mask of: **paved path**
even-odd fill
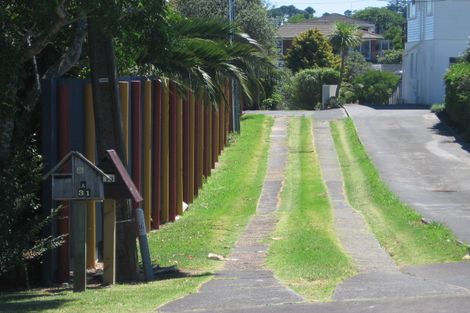
[[[305,313],[309,312],[330,313],[348,312],[353,313],[375,312],[386,313],[417,312],[424,313],[431,312],[468,313],[470,305],[470,263],[441,264],[398,269],[370,232],[361,215],[351,208],[344,196],[342,177],[328,122],[346,116],[340,109],[321,112],[269,112],[276,117],[271,137],[271,144],[267,176],[258,205],[257,212],[238,242],[221,272],[217,273],[215,279],[203,285],[200,291],[160,308],[158,312],[172,312],[281,313]],[[334,209],[335,223],[341,243],[358,267],[358,275],[339,285],[334,294],[334,302],[319,304],[309,304],[274,278],[272,273],[263,267],[268,246],[262,242],[271,234],[277,221],[274,214],[277,206],[278,195],[282,187],[283,173],[287,156],[286,129],[286,115],[305,115],[314,117],[315,146],[318,153],[323,175]],[[361,108],[354,108],[356,119]]]
[[[395,109],[388,107],[380,107],[376,109],[365,106],[354,105],[347,108],[354,121],[360,137],[369,155],[379,170],[383,179],[399,197],[424,215],[427,219],[447,224],[460,240],[470,243],[470,155],[468,151],[468,146],[462,145],[440,121],[436,116],[427,109]]]
[[[333,208],[336,229],[340,242],[356,264],[359,274],[336,287],[333,300],[365,300],[370,299],[411,298],[450,295],[470,295],[469,291],[465,288],[437,280],[430,281],[418,276],[407,275],[399,271],[393,260],[380,245],[369,229],[362,215],[353,209],[346,200],[343,188],[343,179],[328,121],[322,121],[317,119],[314,123],[314,132],[315,144],[321,167],[323,178],[326,184]]]
[[[203,285],[199,292],[188,296],[180,300],[170,303],[158,310],[162,313],[185,312],[218,312],[236,309],[242,312],[246,310],[277,305],[304,302],[303,298],[284,286],[274,277],[272,273],[264,268],[268,245],[264,242],[274,230],[277,220],[275,214],[277,208],[278,196],[281,191],[285,166],[287,159],[287,123],[286,118],[280,117],[275,119],[270,139],[271,139],[267,172],[256,214],[252,219],[242,234],[225,264],[224,269],[216,274],[216,278]]]

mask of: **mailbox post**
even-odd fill
[[[104,188],[103,181],[112,179],[77,151],[72,151],[66,156],[42,178],[45,180],[51,177],[52,181],[52,199],[55,200],[71,201],[71,239],[73,243],[73,291],[77,292],[86,290],[86,227],[87,211],[86,200],[98,200],[100,201],[104,199]],[[71,172],[63,172],[62,170],[67,164],[71,164]]]

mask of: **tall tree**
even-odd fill
[[[316,11],[311,7],[310,6],[305,9],[305,10],[310,16],[310,18],[313,18]]]
[[[366,21],[374,24],[376,28],[376,32],[380,34],[384,33],[388,30],[393,27],[398,27],[401,29],[405,20],[403,16],[397,13],[386,8],[369,7],[362,10],[355,11],[353,15],[354,18]]]
[[[294,73],[302,69],[324,67],[333,67],[335,64],[335,58],[332,47],[327,38],[326,38],[316,29],[311,29],[300,34],[293,40],[292,47],[290,48],[286,57],[286,64]]]
[[[235,23],[240,29],[248,34],[266,48],[270,49],[274,46],[275,26],[268,17],[268,13],[261,0],[237,0],[235,9],[236,13]],[[228,0],[171,0],[170,4],[184,16],[188,17],[211,18],[228,18]]]
[[[407,3],[410,1],[406,0],[390,0],[387,2],[389,2],[387,6],[388,9],[401,15],[404,17],[406,17],[406,11]]]
[[[338,98],[340,94],[340,90],[343,78],[345,66],[345,62],[348,52],[352,48],[357,48],[361,43],[361,38],[362,36],[357,26],[350,24],[342,22],[338,22],[335,24],[335,28],[333,32],[330,36],[330,41],[335,49],[340,53],[341,60],[340,73],[338,81],[338,85],[336,91],[335,97]]]

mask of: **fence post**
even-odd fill
[[[143,167],[144,179],[143,188],[144,208],[144,212],[146,231],[150,233],[151,225],[152,192],[152,81],[146,80],[144,84],[144,92],[143,127],[144,131],[143,136]]]
[[[169,145],[170,127],[170,116],[169,112],[170,104],[170,100],[169,87],[167,82],[163,87],[162,112],[162,145],[161,149],[162,153],[162,207],[161,222],[164,223],[169,221],[169,209],[170,205],[169,194],[169,187],[170,185],[169,180],[170,170],[169,172],[170,163],[169,165],[170,151]]]

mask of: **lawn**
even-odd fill
[[[458,244],[455,237],[449,229],[437,223],[427,224],[422,223],[421,215],[399,200],[397,196],[393,194],[381,179],[377,170],[369,158],[357,135],[355,127],[351,119],[332,122],[331,126],[345,182],[347,196],[350,204],[364,216],[371,229],[381,244],[395,260],[399,266],[449,262],[462,260],[468,248]]]
[[[221,266],[221,262],[207,259],[208,252],[227,255],[249,218],[254,214],[266,171],[270,129],[272,125],[272,118],[265,116],[252,116],[243,117],[241,135],[233,137],[234,144],[226,148],[220,159],[219,166],[205,184],[198,197],[187,212],[177,222],[164,225],[160,230],[150,233],[149,242],[153,260],[162,266],[175,265],[188,276],[158,281],[145,284],[133,284],[91,288],[82,293],[73,293],[68,289],[45,289],[14,293],[5,293],[0,295],[0,312],[154,312],[156,308],[170,301],[196,291],[201,284],[211,278],[212,273]]]
[[[268,258],[268,266],[274,271],[275,275],[294,290],[310,301],[324,301],[329,300],[337,284],[356,273],[351,261],[340,246],[334,228],[331,204],[321,174],[317,157],[313,147],[311,118],[290,118],[289,123],[289,157],[279,211],[279,222],[271,243]]]

